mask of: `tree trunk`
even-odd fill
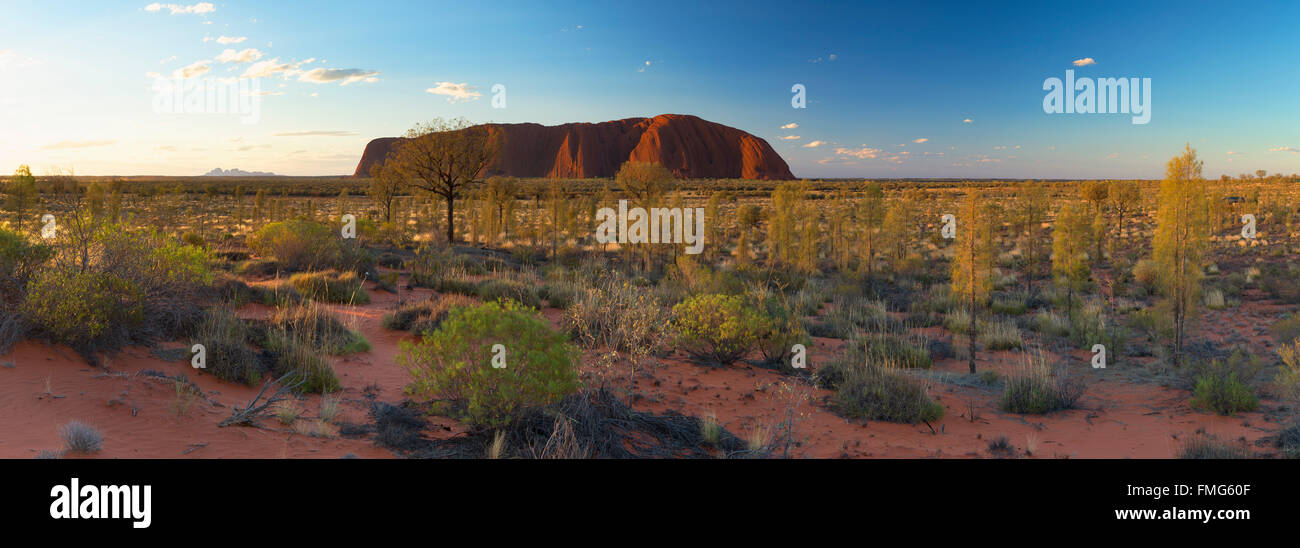
[[[448,245],[454,245],[454,236],[455,232],[454,219],[454,197],[449,195],[444,195],[444,198],[446,198],[447,204],[446,210],[447,214],[446,218],[447,222],[446,233]]]

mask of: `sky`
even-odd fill
[[[28,163],[36,174],[73,171],[76,175],[199,175],[217,167],[291,175],[351,175],[369,139],[402,134],[418,122],[459,116],[474,122],[593,122],[670,113],[693,114],[767,139],[799,178],[1160,178],[1166,161],[1190,142],[1204,160],[1206,175],[1300,171],[1300,2],[889,2],[626,2],[622,1],[368,2],[146,1],[6,2],[0,20],[0,173]],[[1065,77],[1069,69],[1079,78],[1150,78],[1150,122],[1139,124],[1123,113],[1045,113],[1045,80]],[[181,89],[180,99],[165,87],[185,77],[212,88]],[[202,101],[219,90],[236,101],[224,110]],[[794,85],[804,86],[804,108],[793,108]]]

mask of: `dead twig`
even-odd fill
[[[267,408],[284,399],[285,394],[291,391],[304,383],[306,379],[300,379],[292,384],[284,384],[295,373],[289,373],[278,379],[265,383],[257,395],[244,408],[234,407],[231,416],[219,423],[218,427],[237,426],[257,426],[256,422],[267,415]],[[278,385],[277,390],[268,398],[260,404],[258,402],[272,384]]]

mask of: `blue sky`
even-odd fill
[[[196,2],[145,2],[34,2],[6,6],[0,25],[0,172],[27,162],[38,173],[61,169],[87,175],[198,175],[218,166],[296,175],[351,174],[367,140],[400,134],[420,120],[461,116],[476,122],[590,122],[667,113],[691,114],[745,130],[768,140],[800,177],[1161,177],[1166,160],[1188,142],[1200,151],[1209,176],[1256,171],[1300,173],[1300,2],[1233,4],[1201,2],[972,3],[558,2]],[[1125,114],[1044,114],[1044,78],[1064,78],[1067,69],[1082,77],[1138,77],[1152,80],[1151,121],[1137,126]],[[154,81],[186,70],[221,85],[257,82],[261,90],[255,124],[236,114],[157,112]],[[791,109],[791,85],[807,87],[807,109]],[[493,84],[505,85],[506,108],[492,108]]]

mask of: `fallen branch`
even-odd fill
[[[303,384],[306,379],[302,379],[292,384],[285,384],[285,381],[295,373],[288,373],[278,379],[265,383],[260,391],[249,403],[246,408],[234,407],[231,417],[222,421],[218,426],[223,427],[239,425],[244,426],[257,426],[256,422],[265,416],[267,408],[284,399],[285,394]],[[272,384],[280,386],[270,397],[260,404],[258,402]]]

